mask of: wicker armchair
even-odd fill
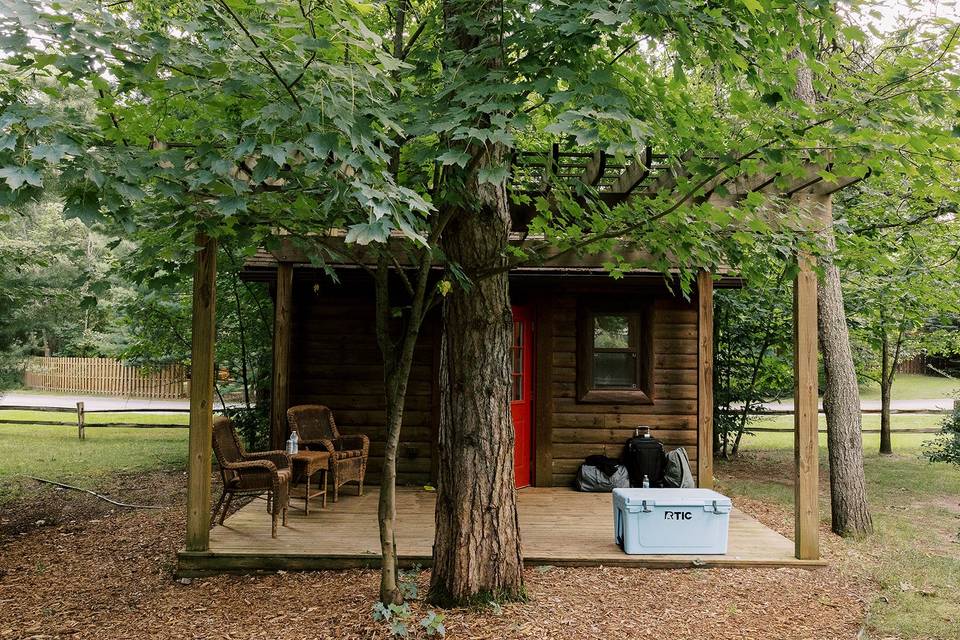
[[[229,418],[223,416],[214,418],[212,444],[220,470],[223,487],[223,492],[213,512],[212,521],[220,511],[220,524],[223,524],[234,496],[258,496],[267,493],[267,510],[272,516],[272,537],[277,538],[277,522],[282,518],[282,523],[286,527],[291,473],[289,459],[284,451],[246,452],[237,435]]]
[[[298,431],[300,446],[310,450],[328,451],[331,455],[330,466],[333,488],[333,501],[338,502],[339,488],[346,483],[353,481],[358,482],[358,495],[363,495],[363,485],[369,452],[369,438],[365,435],[351,435],[341,436],[338,430],[331,409],[322,405],[299,405],[288,409],[287,414],[289,429]]]

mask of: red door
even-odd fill
[[[514,324],[511,411],[515,432],[515,478],[517,489],[531,485],[532,429],[532,331],[531,314],[529,308],[513,306],[512,310]]]

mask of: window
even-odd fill
[[[514,326],[512,352],[513,356],[512,379],[512,401],[521,401],[525,400],[524,393],[524,371],[523,366],[525,345],[523,343],[523,322],[515,320]]]
[[[652,343],[650,331],[649,309],[589,308],[582,309],[578,316],[578,400],[582,402],[637,403],[652,403]]]

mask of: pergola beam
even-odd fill
[[[595,186],[603,176],[606,166],[607,154],[601,150],[597,150],[594,154],[592,159],[588,162],[581,177],[581,181],[588,186]]]
[[[212,437],[214,387],[214,355],[217,241],[199,232],[196,237],[196,246],[193,287],[192,314],[192,337],[188,466],[186,551],[207,551],[209,544]]]
[[[628,195],[633,191],[635,187],[649,176],[652,162],[652,149],[648,146],[644,153],[644,157],[642,161],[634,160],[624,169],[608,191],[610,194]]]

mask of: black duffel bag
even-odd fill
[[[629,475],[626,469],[618,460],[599,455],[587,456],[584,463],[580,465],[574,484],[575,489],[582,492],[611,492],[615,488],[626,488],[630,487]]]
[[[631,486],[636,487],[643,487],[644,477],[648,479],[650,487],[664,487],[665,453],[662,443],[651,436],[648,426],[646,434],[640,435],[640,428],[637,429],[637,435],[627,441],[624,457],[625,464],[629,474]]]

